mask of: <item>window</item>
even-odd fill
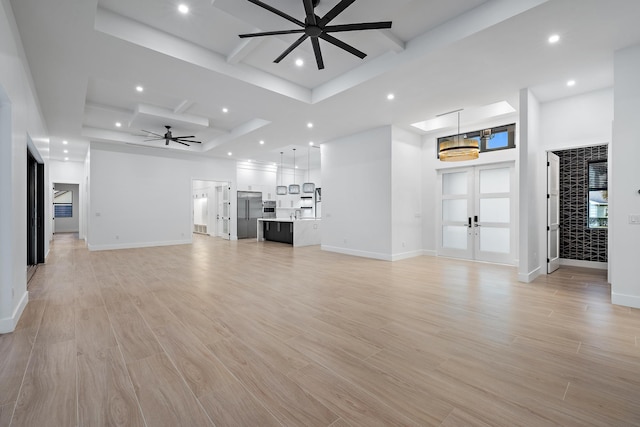
[[[55,191],[54,196],[54,218],[73,218],[73,196],[72,191],[61,190],[63,191]]]
[[[462,139],[464,138],[478,141],[479,145],[480,153],[515,148],[515,124],[510,124],[492,128],[469,132],[464,134],[445,136],[437,139],[437,154],[440,150],[440,143],[454,139],[458,137]]]
[[[608,192],[607,161],[592,161],[588,163],[588,218],[589,228],[608,228]]]

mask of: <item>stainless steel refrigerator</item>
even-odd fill
[[[237,235],[238,239],[245,238],[257,238],[257,219],[263,217],[262,192],[242,191],[237,191]]]

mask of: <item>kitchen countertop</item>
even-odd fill
[[[265,241],[264,229],[268,224],[264,223],[270,223],[293,224],[290,226],[286,225],[278,226],[278,232],[281,227],[285,227],[292,232],[292,243],[294,247],[314,245],[321,245],[321,219],[317,218],[304,218],[300,219],[280,218],[258,218],[257,235],[257,241]],[[275,225],[271,225],[273,228]]]
[[[318,218],[303,218],[299,219],[281,218],[258,218],[258,221],[282,222],[293,223],[293,222],[306,221],[319,221],[322,219]]]

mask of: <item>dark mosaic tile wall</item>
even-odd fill
[[[578,260],[607,262],[607,229],[589,229],[588,224],[588,162],[592,160],[607,160],[607,145],[595,146],[553,152],[560,158],[560,258]]]

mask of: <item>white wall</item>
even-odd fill
[[[520,93],[519,124],[519,207],[519,255],[518,280],[525,282],[531,282],[539,275],[543,269],[540,235],[541,226],[546,229],[546,221],[540,214],[541,210],[540,205],[545,190],[540,185],[539,175],[541,161],[546,163],[540,141],[540,104],[532,92],[528,89],[522,89]],[[543,264],[546,265],[546,257]]]
[[[235,194],[236,162],[186,155],[169,156],[164,153],[142,148],[96,143],[91,143],[91,163],[90,172],[91,192],[89,213],[88,242],[90,250],[125,248],[188,243],[192,242],[192,180],[226,181],[231,183],[232,194]],[[232,239],[236,238],[235,231],[236,204],[232,196],[231,219]]]
[[[611,142],[613,114],[613,89],[609,88],[541,104],[540,115],[541,136],[540,141],[544,151],[561,150],[592,145],[599,145]]]
[[[74,198],[78,196],[78,204],[74,206],[74,210],[78,210],[78,231],[80,239],[86,239],[86,215],[88,204],[86,196],[85,162],[61,161],[50,160],[48,163],[49,169],[49,181],[51,184],[56,183],[79,184],[78,195],[74,194]],[[52,232],[53,234],[53,224],[54,220],[50,218]],[[52,237],[51,235],[48,237],[49,241]],[[53,218],[53,214],[48,217]]]
[[[392,173],[391,194],[392,222],[391,226],[392,242],[392,259],[396,260],[416,256],[422,254],[422,187],[421,140],[420,136],[396,127],[392,127]]]
[[[391,243],[391,182],[391,145],[392,138],[391,127],[387,126],[367,131],[321,144],[322,181],[322,248],[326,250],[380,259],[391,259],[392,250]]]
[[[638,271],[638,256],[640,245],[640,224],[630,224],[629,215],[640,215],[640,175],[638,164],[640,157],[640,144],[638,140],[638,126],[640,114],[640,85],[638,77],[640,73],[640,44],[616,52],[614,58],[614,123],[613,140],[610,146],[611,155],[609,193],[610,197],[609,254],[610,275],[612,290],[612,303],[640,308],[640,283]]]
[[[28,135],[39,149],[48,144],[45,124],[40,113],[37,99],[11,7],[8,0],[1,0],[0,5],[0,196],[3,202],[0,211],[0,333],[12,332],[28,300],[26,272],[27,267],[26,252],[27,235],[26,212],[26,181],[27,141]],[[48,253],[48,240],[45,238],[45,253]],[[45,204],[51,203],[46,191]],[[44,185],[49,186],[48,180]]]

